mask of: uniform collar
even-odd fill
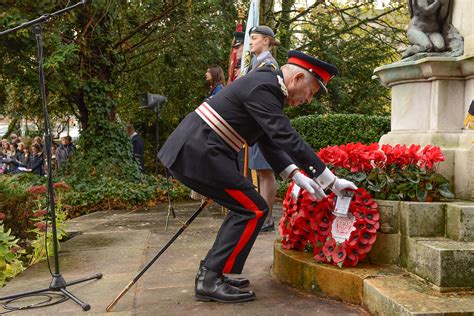
[[[272,56],[271,55],[270,51],[265,51],[261,53],[257,56],[257,61],[260,62],[262,61],[268,57]]]
[[[282,92],[286,99],[287,96],[288,98],[288,91],[286,86],[284,82],[284,78],[283,73],[281,70],[276,70],[275,73],[277,76],[278,83]]]

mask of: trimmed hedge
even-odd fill
[[[293,127],[315,151],[328,146],[339,145],[353,142],[355,143],[360,142],[364,144],[368,144],[378,142],[381,136],[390,131],[390,116],[370,116],[358,114],[332,114],[330,115],[312,115],[295,118],[291,122]]]

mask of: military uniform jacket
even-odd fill
[[[293,163],[310,175],[317,176],[324,170],[325,165],[316,155],[311,147],[303,141],[297,132],[292,128],[289,120],[283,113],[285,98],[283,80],[283,73],[279,70],[272,70],[265,67],[254,71],[235,81],[212,98],[208,100],[208,104],[225,119],[228,124],[250,145],[257,144],[268,162],[276,173],[281,173],[285,168]],[[237,159],[237,152],[233,149],[215,132],[201,118],[197,113],[193,112],[188,114],[166,141],[158,155],[166,168],[192,179],[213,186],[218,186],[224,188],[232,188],[253,187],[252,183],[239,174]],[[310,169],[311,165],[316,170],[313,175]]]

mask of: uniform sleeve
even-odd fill
[[[280,94],[279,87],[275,85],[265,85],[264,84],[255,87],[248,95],[244,104],[247,110],[252,117],[261,127],[268,138],[268,140],[263,137],[259,144],[266,157],[277,153],[276,149],[271,147],[268,142],[273,143],[275,147],[279,148],[286,153],[289,158],[300,168],[304,170],[309,175],[318,176],[325,170],[325,165],[314,152],[312,148],[308,145],[292,127],[289,120],[283,112],[283,103]],[[270,157],[269,163],[273,166],[271,160],[278,168],[274,170],[280,174],[279,168],[286,163],[286,168],[290,163],[285,158],[280,156],[277,158]],[[310,167],[314,168],[315,172],[311,171]]]

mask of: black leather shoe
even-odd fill
[[[224,281],[224,282],[232,286],[239,288],[244,288],[249,286],[250,285],[250,281],[248,279],[244,278],[232,278],[224,275],[222,276]],[[204,265],[204,260],[201,260],[200,263],[199,270],[196,276],[195,283],[195,285],[199,276],[202,271],[203,263]]]
[[[234,303],[250,301],[256,299],[255,293],[251,291],[243,291],[224,282],[222,275],[203,267],[202,267],[197,277],[195,289],[195,296],[197,301],[215,301],[225,303]]]
[[[275,230],[273,218],[270,223],[264,223],[261,228],[260,231],[261,232],[268,232],[273,231]]]

